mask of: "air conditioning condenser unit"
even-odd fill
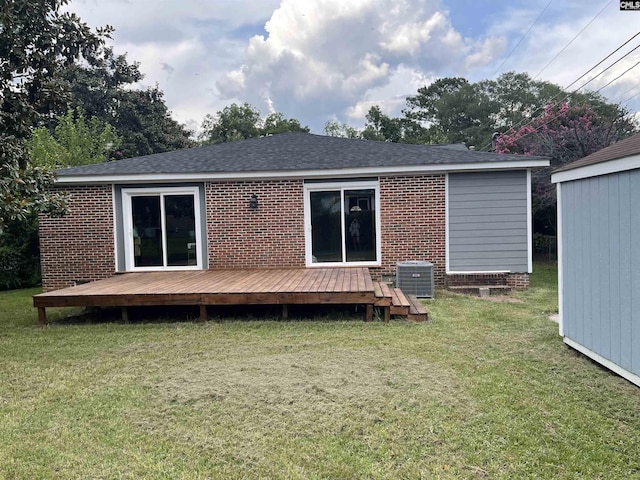
[[[413,295],[417,297],[426,297],[433,298],[435,293],[433,266],[432,262],[424,261],[403,261],[396,264],[396,286],[401,289],[403,293]]]

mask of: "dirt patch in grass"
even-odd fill
[[[414,450],[426,452],[443,447],[446,418],[453,417],[461,423],[472,416],[474,403],[458,381],[455,372],[445,367],[414,358],[399,358],[389,351],[353,350],[318,350],[312,346],[306,351],[252,355],[245,358],[210,358],[171,369],[152,388],[157,408],[152,412],[140,412],[139,425],[149,431],[160,432],[180,442],[188,442],[202,451],[227,451],[229,457],[216,459],[218,469],[224,464],[241,464],[244,471],[268,472],[267,459],[281,458],[292,465],[306,465],[310,468],[327,463],[337,445],[347,442],[340,448],[355,458],[336,459],[337,469],[333,474],[341,477],[359,473],[357,463],[375,464],[393,453],[389,461],[395,464],[416,454]],[[404,447],[402,453],[394,453],[399,437]],[[353,462],[353,471],[341,470]]]
[[[521,300],[507,295],[490,295],[492,296],[484,297],[479,297],[483,300],[494,302],[503,303],[525,303]]]
[[[187,364],[167,372],[163,379],[153,387],[161,405],[170,410],[175,405],[211,404],[221,402],[233,404],[238,408],[265,409],[273,413],[295,410],[318,414],[329,413],[333,416],[348,414],[351,408],[366,405],[371,409],[371,400],[385,406],[398,395],[406,399],[408,394],[416,400],[438,398],[443,392],[449,395],[455,390],[460,390],[454,371],[421,360],[409,358],[390,358],[388,353],[380,355],[370,351],[356,351],[344,350],[295,352],[259,355],[243,359],[209,359]],[[470,401],[461,390],[456,396],[461,401]]]

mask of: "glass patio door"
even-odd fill
[[[138,270],[201,268],[199,214],[199,207],[197,187],[186,189],[167,189],[159,191],[147,189],[137,189],[123,190],[123,212],[125,219],[125,250],[127,270]]]
[[[312,245],[313,259],[314,263],[337,262],[343,262],[342,222],[341,219],[341,191],[319,191],[310,193],[312,236]]]
[[[379,263],[380,259],[379,237],[380,237],[377,203],[377,183],[371,182],[356,184],[310,184],[306,187],[307,193],[306,215],[307,221],[307,265],[331,264],[336,265],[355,264],[370,265]]]

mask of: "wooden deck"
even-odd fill
[[[196,305],[200,307],[200,316],[203,321],[207,319],[207,305],[243,305],[270,304],[283,305],[283,316],[287,316],[287,305],[298,304],[360,304],[366,306],[366,320],[372,320],[374,307],[381,307],[386,321],[393,314],[410,315],[397,309],[391,310],[394,299],[393,290],[384,283],[374,282],[367,268],[299,268],[281,269],[218,269],[191,271],[153,272],[119,274],[106,279],[33,296],[34,306],[38,308],[40,324],[46,324],[46,308],[76,306],[122,307],[123,317],[127,318],[127,307],[161,305]]]

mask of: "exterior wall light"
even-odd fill
[[[256,194],[252,194],[249,201],[249,208],[252,210],[257,210],[259,206],[258,198]]]

